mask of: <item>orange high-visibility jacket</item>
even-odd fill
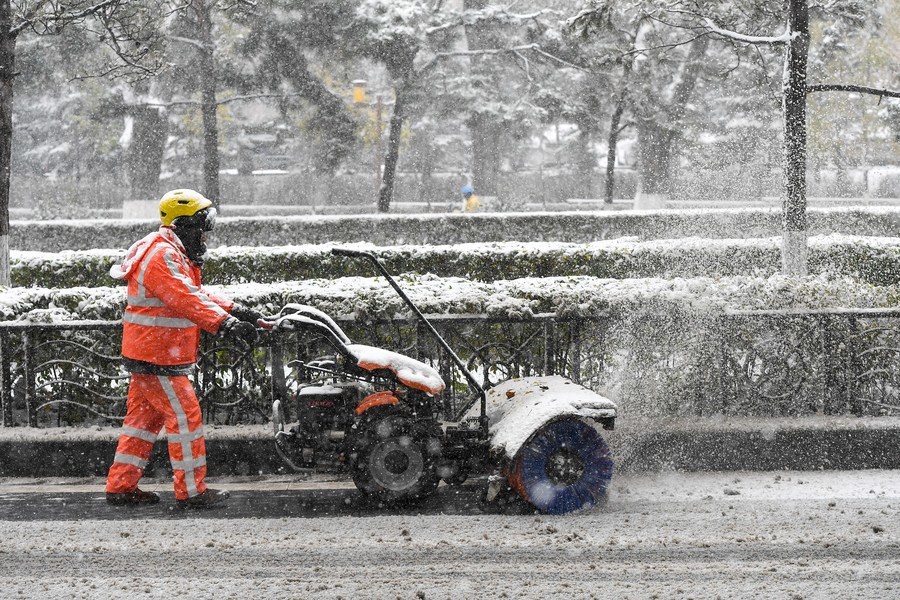
[[[122,265],[114,265],[109,272],[114,278],[128,280],[127,305],[123,320],[123,334],[122,353],[124,357],[153,364],[166,366],[196,363],[201,328],[215,334],[234,304],[229,300],[217,297],[202,288],[200,268],[189,260],[182,244],[171,229],[162,226],[159,231],[152,233],[136,243],[130,248]]]

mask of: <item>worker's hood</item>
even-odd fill
[[[126,279],[131,272],[140,262],[147,252],[157,241],[162,240],[170,244],[183,253],[185,252],[183,245],[172,229],[165,227],[160,227],[160,229],[146,236],[132,245],[127,252],[125,257],[121,265],[115,264],[110,269],[110,275],[115,279]]]

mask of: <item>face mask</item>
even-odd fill
[[[215,208],[211,207],[201,211],[189,217],[181,217],[174,222],[174,230],[184,246],[187,256],[195,264],[202,267],[207,249],[206,240],[208,233],[214,228],[217,212]]]

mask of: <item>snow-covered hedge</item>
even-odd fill
[[[338,242],[367,242],[379,245],[412,244],[451,244],[508,241],[552,241],[581,243],[631,236],[647,239],[695,237],[722,238],[752,238],[779,235],[782,214],[775,208],[715,209],[669,210],[657,212],[629,211],[608,211],[573,213],[510,213],[397,215],[248,217],[222,218],[212,240],[214,244],[230,246],[270,246]],[[10,247],[14,249],[52,252],[96,248],[125,248],[154,228],[150,221],[102,221],[16,221],[11,224]],[[900,212],[896,207],[870,207],[866,208],[809,208],[808,213],[810,234],[839,233],[872,236],[887,236],[896,234]]]
[[[531,276],[587,276],[613,278],[732,276],[739,275],[774,275],[780,268],[780,239],[686,239],[642,241],[632,238],[621,239],[583,244],[555,242],[535,243],[505,242],[435,246],[400,246],[378,247],[368,244],[340,244],[347,247],[370,251],[382,258],[390,272],[428,273],[446,277],[461,277],[481,281],[507,280]],[[347,276],[366,276],[374,273],[370,263],[331,256],[332,245],[303,245],[279,247],[224,247],[212,249],[205,269],[205,280],[212,284],[230,284],[248,282],[266,283],[306,278],[334,279]],[[868,283],[889,284],[900,280],[900,239],[834,235],[810,237],[810,272],[852,275]],[[89,250],[52,253],[12,251],[11,272],[14,286],[67,287],[116,285],[108,274],[110,265],[123,259],[124,250]]]
[[[826,320],[724,316],[725,309],[892,307],[900,297],[900,286],[869,286],[851,278],[818,276],[798,280],[775,277],[605,279],[589,277],[527,278],[487,282],[429,276],[402,276],[401,283],[424,312],[445,315],[483,313],[497,320],[464,321],[452,342],[465,360],[494,361],[502,370],[490,374],[496,381],[540,367],[548,357],[571,370],[578,364],[581,382],[616,399],[624,415],[727,414],[777,416],[809,414],[824,410],[826,414],[879,414],[879,404],[848,405],[844,381],[861,389],[860,393],[896,388],[896,343],[891,326],[862,333],[855,320],[833,316]],[[338,279],[223,286],[217,291],[270,314],[287,302],[309,303],[335,316],[354,316],[358,322],[345,325],[355,341],[393,349],[410,349],[409,327],[380,326],[373,322],[392,317],[408,317],[408,311],[382,278],[347,277]],[[118,320],[126,300],[123,287],[65,289],[17,288],[0,293],[0,318],[39,322],[60,322],[85,319]],[[258,392],[268,388],[256,378],[253,397],[228,418],[257,422],[267,414],[267,404]],[[548,312],[559,314],[549,343],[541,326],[528,328],[530,316]],[[119,335],[92,336],[108,357],[118,352]],[[110,372],[109,358],[93,355],[78,358],[101,374]],[[63,421],[80,422],[93,416],[67,407]],[[24,404],[21,395],[13,402],[20,412]],[[867,351],[865,364],[852,359]],[[525,325],[516,326],[503,320],[525,320]],[[103,403],[96,394],[87,404]],[[110,386],[109,382],[94,381],[95,386]]]
[[[900,286],[879,286],[862,283],[852,278],[823,275],[801,279],[751,276],[680,278],[606,279],[586,276],[530,278],[484,282],[452,277],[444,278],[431,275],[405,275],[400,277],[401,284],[424,312],[439,314],[466,314],[479,313],[502,317],[523,317],[548,312],[576,316],[606,316],[619,310],[626,312],[638,309],[668,311],[676,308],[699,314],[715,314],[725,310],[740,310],[784,308],[885,307],[896,306]],[[240,302],[271,313],[290,302],[313,305],[332,315],[352,315],[365,320],[407,314],[406,308],[382,278],[345,277],[331,280],[288,281],[268,284],[250,283],[210,287]],[[26,320],[42,322],[94,319],[120,319],[125,302],[125,289],[121,287],[82,287],[59,289],[34,287],[9,289],[0,294],[0,320]]]

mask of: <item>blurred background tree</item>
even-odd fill
[[[618,2],[431,0],[311,0],[307,2],[224,3],[192,1],[158,11],[143,26],[160,69],[124,69],[101,26],[62,28],[55,37],[22,36],[18,44],[11,206],[22,214],[73,217],[83,212],[76,201],[101,182],[113,191],[98,202],[112,215],[125,198],[154,200],[164,188],[186,185],[215,190],[224,204],[377,204],[387,210],[395,200],[440,204],[458,200],[460,185],[473,183],[478,194],[497,197],[504,208],[530,203],[549,205],[571,198],[632,199],[638,190],[674,201],[747,201],[778,195],[781,86],[781,50],[733,41],[708,44],[708,30],[678,13],[658,14],[649,0]],[[896,192],[890,175],[874,181],[871,168],[899,164],[897,101],[815,94],[809,97],[810,190],[815,195],[889,195]],[[897,87],[898,0],[861,4],[842,0],[812,12],[810,77],[862,80],[874,86]],[[705,9],[720,26],[755,35],[783,28],[782,3],[741,1]],[[353,105],[352,81],[366,79],[367,101]],[[208,12],[208,43],[196,17],[201,8]],[[159,3],[142,0],[128,5],[159,8]],[[213,68],[200,49],[212,48]]]

